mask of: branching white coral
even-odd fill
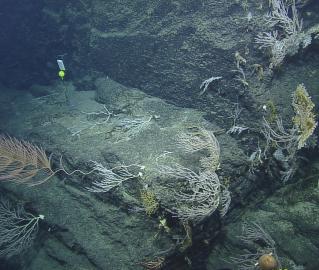
[[[297,53],[300,47],[305,48],[312,42],[311,34],[302,31],[302,21],[299,17],[295,3],[286,6],[283,0],[270,0],[271,12],[266,15],[266,23],[271,30],[268,32],[259,33],[254,41],[261,46],[258,48],[269,48],[271,55],[271,68],[274,67],[280,66],[287,55],[293,55]],[[280,32],[280,35],[277,33]]]
[[[200,90],[201,88],[202,90],[199,95],[201,96],[202,95],[205,93],[211,83],[218,80],[222,79],[222,77],[218,76],[217,77],[213,76],[212,77],[203,81],[200,86]]]
[[[179,179],[185,181],[185,190],[176,192],[174,196],[175,201],[180,202],[173,210],[174,214],[181,220],[188,220],[199,221],[210,215],[220,206],[222,216],[226,214],[230,203],[230,194],[226,188],[223,188],[216,173],[213,171],[206,171],[197,173],[176,163],[175,164],[165,165],[158,165],[158,172],[161,174],[173,179]]]
[[[91,187],[86,188],[88,191],[96,193],[107,192],[116,187],[120,186],[125,181],[139,177],[143,173],[140,171],[136,173],[132,173],[131,170],[143,170],[145,168],[142,166],[133,164],[128,166],[120,165],[111,169],[108,169],[101,164],[93,160],[93,171],[97,173],[100,178],[94,181],[93,182]]]
[[[9,201],[3,198],[0,198],[0,257],[6,257],[8,258],[14,255],[16,255],[26,250],[32,243],[37,233],[40,220],[44,219],[44,215],[35,216],[31,213],[27,213],[21,205],[15,208],[11,205]]]
[[[298,13],[295,4],[291,4],[291,17],[289,17],[289,6],[286,6],[282,0],[271,0],[271,3],[272,11],[266,15],[266,23],[271,27],[277,26],[281,28],[285,33],[288,36],[297,34],[301,32],[303,23],[302,24],[302,19],[299,19]]]
[[[196,127],[191,130],[187,132],[180,133],[177,137],[177,146],[185,152],[188,153],[192,153],[197,152],[202,150],[206,150],[208,155],[207,157],[202,157],[200,161],[203,168],[216,170],[218,168],[219,164],[220,148],[219,143],[215,136],[212,132],[205,129]]]

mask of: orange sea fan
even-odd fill
[[[50,157],[48,157],[43,149],[26,141],[21,141],[15,138],[8,136],[0,135],[0,180],[7,181],[11,181],[17,183],[26,183],[31,186],[39,184],[45,181],[49,178],[55,174],[51,168],[51,164]],[[35,179],[35,176],[42,171],[48,175],[43,179]]]

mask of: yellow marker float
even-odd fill
[[[62,81],[64,79],[65,75],[65,71],[64,70],[60,70],[58,73],[58,75],[61,79]]]

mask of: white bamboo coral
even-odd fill
[[[31,246],[36,235],[39,227],[39,221],[44,219],[43,215],[36,216],[30,213],[26,212],[22,206],[13,207],[9,201],[3,198],[0,198],[0,257],[4,257],[8,258],[14,255],[16,255],[24,251]]]
[[[210,170],[215,170],[219,167],[220,145],[213,132],[207,130],[202,128],[194,127],[185,132],[180,133],[177,137],[177,142],[176,140],[177,145],[180,149],[186,153],[193,153],[204,150],[207,151],[207,156],[201,157],[200,161],[202,168]]]
[[[109,169],[102,165],[102,164],[92,160],[93,164],[93,170],[97,174],[99,178],[93,181],[91,187],[85,188],[89,191],[95,193],[108,192],[112,189],[119,186],[124,182],[128,180],[140,177],[142,174],[141,170],[144,170],[144,166],[134,164],[130,165],[120,165]],[[137,170],[137,173],[133,173],[132,170]]]
[[[212,171],[208,171],[197,173],[176,163],[177,164],[163,165],[159,165],[158,168],[159,173],[173,179],[179,179],[185,181],[186,185],[185,191],[176,191],[174,194],[175,200],[180,204],[173,209],[175,215],[182,220],[193,220],[198,221],[208,216],[214,212],[220,204],[222,195],[221,190],[221,185],[218,177],[216,173]]]
[[[180,134],[177,139],[178,146],[185,152],[189,154],[201,151],[206,155],[200,157],[199,161],[201,168],[198,173],[189,168],[183,166],[177,163],[171,162],[166,165],[158,157],[157,162],[157,172],[166,177],[173,180],[180,180],[183,184],[181,188],[174,192],[173,199],[176,203],[176,206],[172,208],[172,212],[180,219],[186,221],[191,220],[197,222],[212,214],[218,207],[222,217],[227,213],[231,200],[230,193],[226,187],[222,185],[216,172],[219,166],[220,147],[218,141],[212,132],[202,128],[194,127],[185,132]],[[160,156],[163,157],[167,156],[167,154]]]
[[[297,53],[300,47],[305,48],[312,42],[311,31],[305,32],[302,29],[302,19],[300,19],[298,13],[295,3],[290,5],[286,5],[283,0],[270,0],[271,12],[267,14],[266,18],[265,18],[269,31],[259,33],[254,41],[259,45],[259,49],[265,48],[269,48],[271,56],[270,67],[277,67],[281,65],[287,55],[293,55]]]

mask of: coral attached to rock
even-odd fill
[[[299,133],[298,142],[298,149],[302,148],[306,143],[307,139],[312,135],[317,125],[317,124],[313,110],[315,106],[310,97],[306,89],[303,84],[299,84],[296,90],[293,95],[293,100],[292,105],[296,114],[293,118],[293,122]]]

